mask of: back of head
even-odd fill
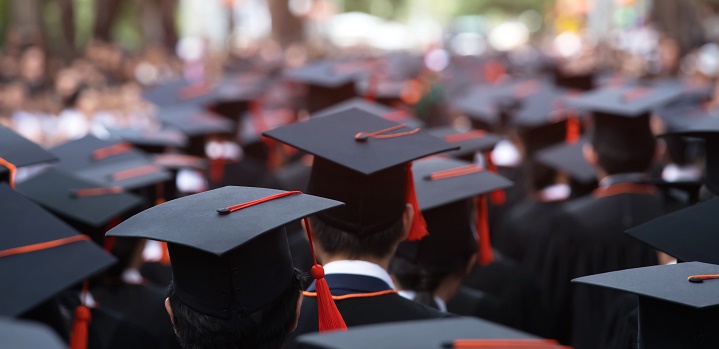
[[[645,172],[649,170],[655,154],[656,142],[650,127],[650,117],[649,113],[636,117],[630,118],[602,113],[594,113],[594,127],[591,138],[591,144],[596,154],[599,166],[609,175],[627,173]]]

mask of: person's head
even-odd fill
[[[517,135],[527,171],[530,188],[536,190],[540,190],[546,187],[557,183],[557,172],[549,167],[542,164],[534,160],[535,154],[539,151],[556,144],[563,142],[566,137],[567,121],[561,121],[533,127],[520,127],[517,131]]]
[[[648,171],[657,155],[657,144],[649,126],[650,116],[647,114],[633,118],[604,114],[594,116],[595,121],[590,143],[583,149],[586,160],[602,171],[606,175],[611,175],[625,173],[644,173]]]
[[[189,306],[179,298],[172,283],[169,287],[165,307],[172,321],[180,346],[185,349],[226,348],[263,348],[272,349],[281,348],[288,334],[296,328],[299,315],[299,309],[302,301],[301,272],[295,269],[294,275],[290,284],[275,301],[257,311],[241,316],[237,315],[227,318],[218,317],[202,313]]]

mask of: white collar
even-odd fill
[[[564,200],[568,199],[571,194],[571,189],[569,185],[561,183],[548,186],[540,190],[539,193],[540,200],[544,202],[551,202]]]
[[[638,183],[647,177],[644,173],[639,173],[633,172],[631,173],[624,173],[609,175],[603,178],[599,182],[599,187],[607,187],[623,183]]]
[[[397,293],[404,298],[411,300],[414,300],[416,297],[416,292],[411,290],[401,290]],[[439,310],[443,312],[447,312],[447,308],[446,303],[444,300],[439,297],[435,295],[433,298],[437,305]]]
[[[362,275],[376,278],[383,281],[394,290],[396,290],[394,283],[387,271],[378,265],[370,262],[359,260],[337,260],[323,265],[325,275],[334,274],[347,274]]]

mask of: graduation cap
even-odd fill
[[[79,230],[86,233],[99,233],[101,236],[92,236],[95,241],[102,244],[105,228],[116,218],[142,205],[143,201],[142,197],[126,192],[119,186],[105,187],[100,184],[87,181],[69,173],[55,168],[50,168],[39,174],[17,185],[17,191],[60,217]]]
[[[461,149],[446,153],[446,155],[470,161],[473,161],[474,155],[478,152],[485,152],[490,151],[505,137],[482,130],[460,128],[453,126],[443,126],[425,130],[430,134],[444,140],[450,143],[458,145]]]
[[[719,130],[719,122],[712,122],[717,115],[717,111],[708,108],[704,105],[695,100],[687,100],[682,97],[682,100],[667,106],[657,109],[656,113],[662,120],[666,127],[667,134],[661,135],[667,145],[667,150],[671,160],[676,163],[681,165],[693,163],[698,155],[700,155],[702,147],[698,139],[685,138],[680,133],[696,126],[698,131],[715,129]]]
[[[432,272],[453,271],[466,265],[468,257],[479,252],[479,262],[487,265],[492,259],[485,194],[512,186],[512,182],[477,165],[458,160],[435,157],[418,161],[413,164],[414,182],[420,207],[427,223],[429,235],[420,241],[404,242],[400,244],[396,254],[416,263]],[[476,217],[472,216],[472,198],[477,198]],[[476,223],[476,230],[471,224],[473,217]]]
[[[713,193],[719,193],[719,159],[719,118],[714,115],[693,123],[683,130],[667,134],[676,137],[690,137],[704,140],[705,160],[705,174],[704,179],[706,187]]]
[[[583,154],[583,147],[587,144],[588,140],[584,138],[575,143],[561,143],[548,147],[537,152],[534,157],[537,161],[556,170],[563,172],[573,179],[581,183],[590,183],[597,180],[597,170],[590,164],[586,160]]]
[[[719,207],[719,199],[714,198],[655,219],[628,230],[628,234],[649,245],[682,261],[694,261],[719,264],[719,257],[713,250],[718,238],[715,227],[712,223],[711,219]]]
[[[13,190],[8,185],[0,183],[0,219],[3,223],[5,232],[0,240],[0,276],[4,286],[0,288],[0,316],[17,316],[40,304],[64,289],[72,286],[112,265],[115,259],[89,240],[87,236],[80,234],[64,222]]]
[[[188,139],[186,135],[179,130],[165,129],[149,130],[151,129],[127,129],[109,128],[108,133],[115,138],[125,141],[142,150],[151,153],[163,153],[168,148],[185,148],[188,144]]]
[[[139,150],[133,147],[130,143],[116,140],[104,140],[88,134],[87,136],[67,142],[52,148],[48,150],[60,160],[54,167],[71,172],[77,172],[92,167],[137,160],[146,159],[145,154]]]
[[[342,205],[340,202],[295,192],[287,192],[271,189],[244,187],[225,187],[173,200],[146,210],[124,221],[106,233],[112,237],[144,238],[167,242],[173,271],[173,284],[180,299],[194,310],[212,316],[226,318],[249,315],[273,303],[290,285],[294,272],[284,226],[310,215]],[[345,326],[334,307],[334,318],[327,317],[334,305],[323,277],[322,267],[316,264],[311,270],[319,286],[323,282],[325,292],[320,295],[320,329],[335,329]]]
[[[412,349],[434,349],[458,347],[454,343],[459,340],[475,339],[477,343],[482,343],[487,347],[491,344],[505,343],[499,347],[511,348],[513,343],[520,347],[522,343],[526,345],[531,343],[535,344],[550,343],[532,335],[484,320],[467,317],[409,321],[361,326],[352,328],[347,331],[322,334],[306,334],[298,337],[297,341],[302,348],[340,349],[381,348]],[[538,346],[533,348],[543,348]]]
[[[0,336],[3,340],[3,346],[14,349],[35,349],[39,348],[48,349],[67,349],[67,347],[60,337],[50,328],[39,323],[28,321],[24,321],[7,318],[0,318]]]
[[[355,85],[355,81],[360,71],[351,66],[361,67],[362,63],[354,62],[340,63],[327,60],[311,63],[301,67],[290,70],[283,74],[286,79],[304,84],[308,87],[306,104],[307,110],[312,113],[356,96]]]
[[[719,324],[719,280],[708,280],[701,282],[706,276],[719,273],[719,266],[696,262],[665,265],[623,270],[573,279],[572,283],[601,287],[633,294],[639,296],[639,348],[714,348],[719,338],[719,332],[715,331]],[[698,284],[689,280],[698,280]]]
[[[234,136],[237,131],[237,122],[224,118],[212,112],[203,109],[199,107],[191,107],[173,106],[158,109],[157,116],[167,128],[179,130],[189,137],[189,144],[187,148],[188,153],[197,156],[204,156],[206,138],[210,136]]]
[[[231,120],[239,122],[244,114],[249,108],[252,101],[260,98],[264,91],[267,79],[264,75],[258,74],[243,74],[239,75],[230,75],[223,78],[218,82],[214,92],[215,97],[209,108],[216,113],[225,117]]]
[[[14,185],[14,175],[17,168],[48,162],[56,161],[57,157],[52,154],[33,142],[25,138],[4,126],[0,125],[0,181],[6,181]]]
[[[351,108],[326,117],[316,118],[268,131],[264,135],[309,153],[315,155],[309,187],[310,194],[342,200],[347,206],[319,214],[318,218],[329,225],[352,234],[369,235],[388,228],[399,220],[408,202],[415,206],[415,221],[410,236],[412,240],[421,238],[425,234],[414,192],[411,169],[408,163],[419,158],[459,148],[451,144],[421,131],[389,121],[357,108]]]
[[[682,91],[671,87],[640,87],[611,87],[603,88],[584,93],[580,95],[567,97],[566,100],[567,106],[597,114],[616,115],[628,118],[636,118],[647,115],[651,111],[676,99],[682,95]]]
[[[210,104],[216,97],[214,92],[215,88],[212,84],[205,82],[192,83],[184,79],[174,79],[150,88],[143,92],[143,98],[161,108],[169,106],[202,106]]]
[[[414,128],[421,128],[424,126],[424,122],[416,118],[411,114],[403,110],[389,107],[385,105],[369,101],[364,98],[352,98],[328,107],[311,114],[311,117],[322,117],[335,114],[339,112],[354,108],[360,109],[372,114],[380,116],[385,119],[395,122],[405,124],[409,127]]]
[[[456,99],[452,102],[454,108],[460,111],[470,119],[474,128],[485,129],[501,128],[509,122],[509,113],[518,106],[518,102],[516,98],[512,96],[512,89],[515,83],[505,83],[500,85],[491,85],[487,84],[473,87],[463,96]]]

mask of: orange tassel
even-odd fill
[[[493,254],[490,239],[490,235],[488,221],[487,204],[485,196],[482,195],[477,198],[477,205],[476,228],[478,236],[479,251],[478,260],[481,265],[489,265],[493,260]]]
[[[412,205],[414,210],[414,217],[411,226],[410,232],[406,241],[418,241],[428,235],[427,225],[419,206],[414,183],[413,175],[411,163],[407,165],[406,202],[407,203]]]
[[[576,115],[571,115],[567,118],[566,125],[566,142],[569,144],[574,144],[578,142],[580,137],[581,130],[580,125],[580,121]]]
[[[376,99],[377,91],[380,83],[379,78],[376,74],[371,74],[369,78],[368,85],[367,89],[364,96],[366,100],[370,102],[374,102]]]
[[[210,182],[215,183],[219,183],[224,177],[224,160],[221,158],[214,159],[210,159],[210,173],[209,178]]]
[[[503,189],[499,189],[494,191],[490,194],[491,203],[496,206],[503,205],[506,201],[506,194]],[[497,174],[498,170],[495,164],[493,163],[490,152],[486,152],[484,155],[487,169],[491,172]]]
[[[162,254],[159,263],[166,266],[169,266],[171,262],[170,261],[170,256],[167,244],[166,242],[161,242],[161,248]]]
[[[70,349],[87,349],[88,345],[88,328],[92,317],[90,309],[84,304],[87,293],[88,285],[88,281],[83,281],[83,288],[81,294],[81,304],[77,307],[76,307],[71,331],[70,342]]]
[[[333,300],[332,295],[326,280],[324,278],[324,270],[322,266],[317,263],[316,255],[314,249],[311,227],[308,218],[303,219],[314,263],[311,273],[315,280],[315,284],[318,307],[318,323],[320,332],[324,332],[338,330],[346,330],[347,328],[342,316]]]

